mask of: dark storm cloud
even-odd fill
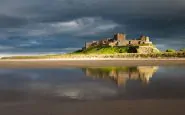
[[[21,48],[29,48],[38,47],[47,48],[74,46],[75,47],[83,45],[84,41],[87,41],[91,39],[98,39],[102,37],[111,37],[112,34],[116,32],[123,32],[127,33],[129,37],[135,37],[141,34],[145,34],[151,36],[153,41],[161,46],[164,46],[164,44],[170,44],[176,39],[183,40],[185,35],[184,33],[185,27],[185,15],[183,14],[185,10],[185,0],[51,0],[0,0],[0,36],[2,40],[0,44],[6,43],[6,48],[12,47]],[[178,46],[182,46],[184,45],[181,41]],[[46,39],[53,39],[54,41],[49,41]],[[171,45],[174,47],[177,45],[176,43]],[[38,39],[42,38],[42,40]]]
[[[0,14],[0,28],[12,28],[21,27],[19,26],[27,24],[27,21],[24,19],[14,17],[3,15]]]

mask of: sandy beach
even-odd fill
[[[69,67],[86,67],[93,66],[97,67],[112,66],[140,66],[138,65],[145,66],[165,66],[176,65],[180,66],[181,65],[185,65],[185,58],[169,59],[127,59],[113,58],[115,59],[109,58],[101,58],[97,59],[91,58],[92,59],[87,58],[77,59],[63,58],[65,59],[14,59],[0,60],[0,67],[3,68],[20,68],[24,67],[29,68],[50,68]]]
[[[184,105],[185,107],[185,100],[135,100],[131,101],[127,100],[117,100],[113,101],[97,101],[91,102],[93,101],[83,102],[62,102],[58,101],[46,102],[30,102],[22,104],[16,103],[18,104],[12,104],[10,103],[5,105],[1,104],[0,105],[0,110],[2,115],[125,115],[172,115],[181,114],[181,115],[185,114]]]

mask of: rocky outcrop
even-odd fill
[[[137,49],[137,53],[147,54],[152,53],[159,53],[160,52],[156,47],[152,46],[139,46]]]

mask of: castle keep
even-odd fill
[[[130,39],[127,40],[126,38],[126,34],[118,33],[116,34],[115,34],[113,38],[107,38],[103,40],[88,42],[85,43],[85,47],[86,49],[90,47],[103,46],[113,46],[111,47],[116,46],[135,46],[146,45],[150,45],[153,43],[149,40],[151,39],[147,36],[143,36],[143,35],[136,39],[132,39],[128,40]]]

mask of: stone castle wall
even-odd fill
[[[118,33],[117,35],[116,33],[112,39],[108,38],[103,40],[90,42],[91,43],[86,43],[85,46],[86,49],[90,47],[99,46],[113,46],[111,47],[116,46],[138,46],[144,44],[152,44],[152,42],[150,42],[149,37],[145,36],[140,36],[140,38],[136,39],[132,40],[134,39],[128,40],[126,39],[126,35],[124,34],[122,34]]]

